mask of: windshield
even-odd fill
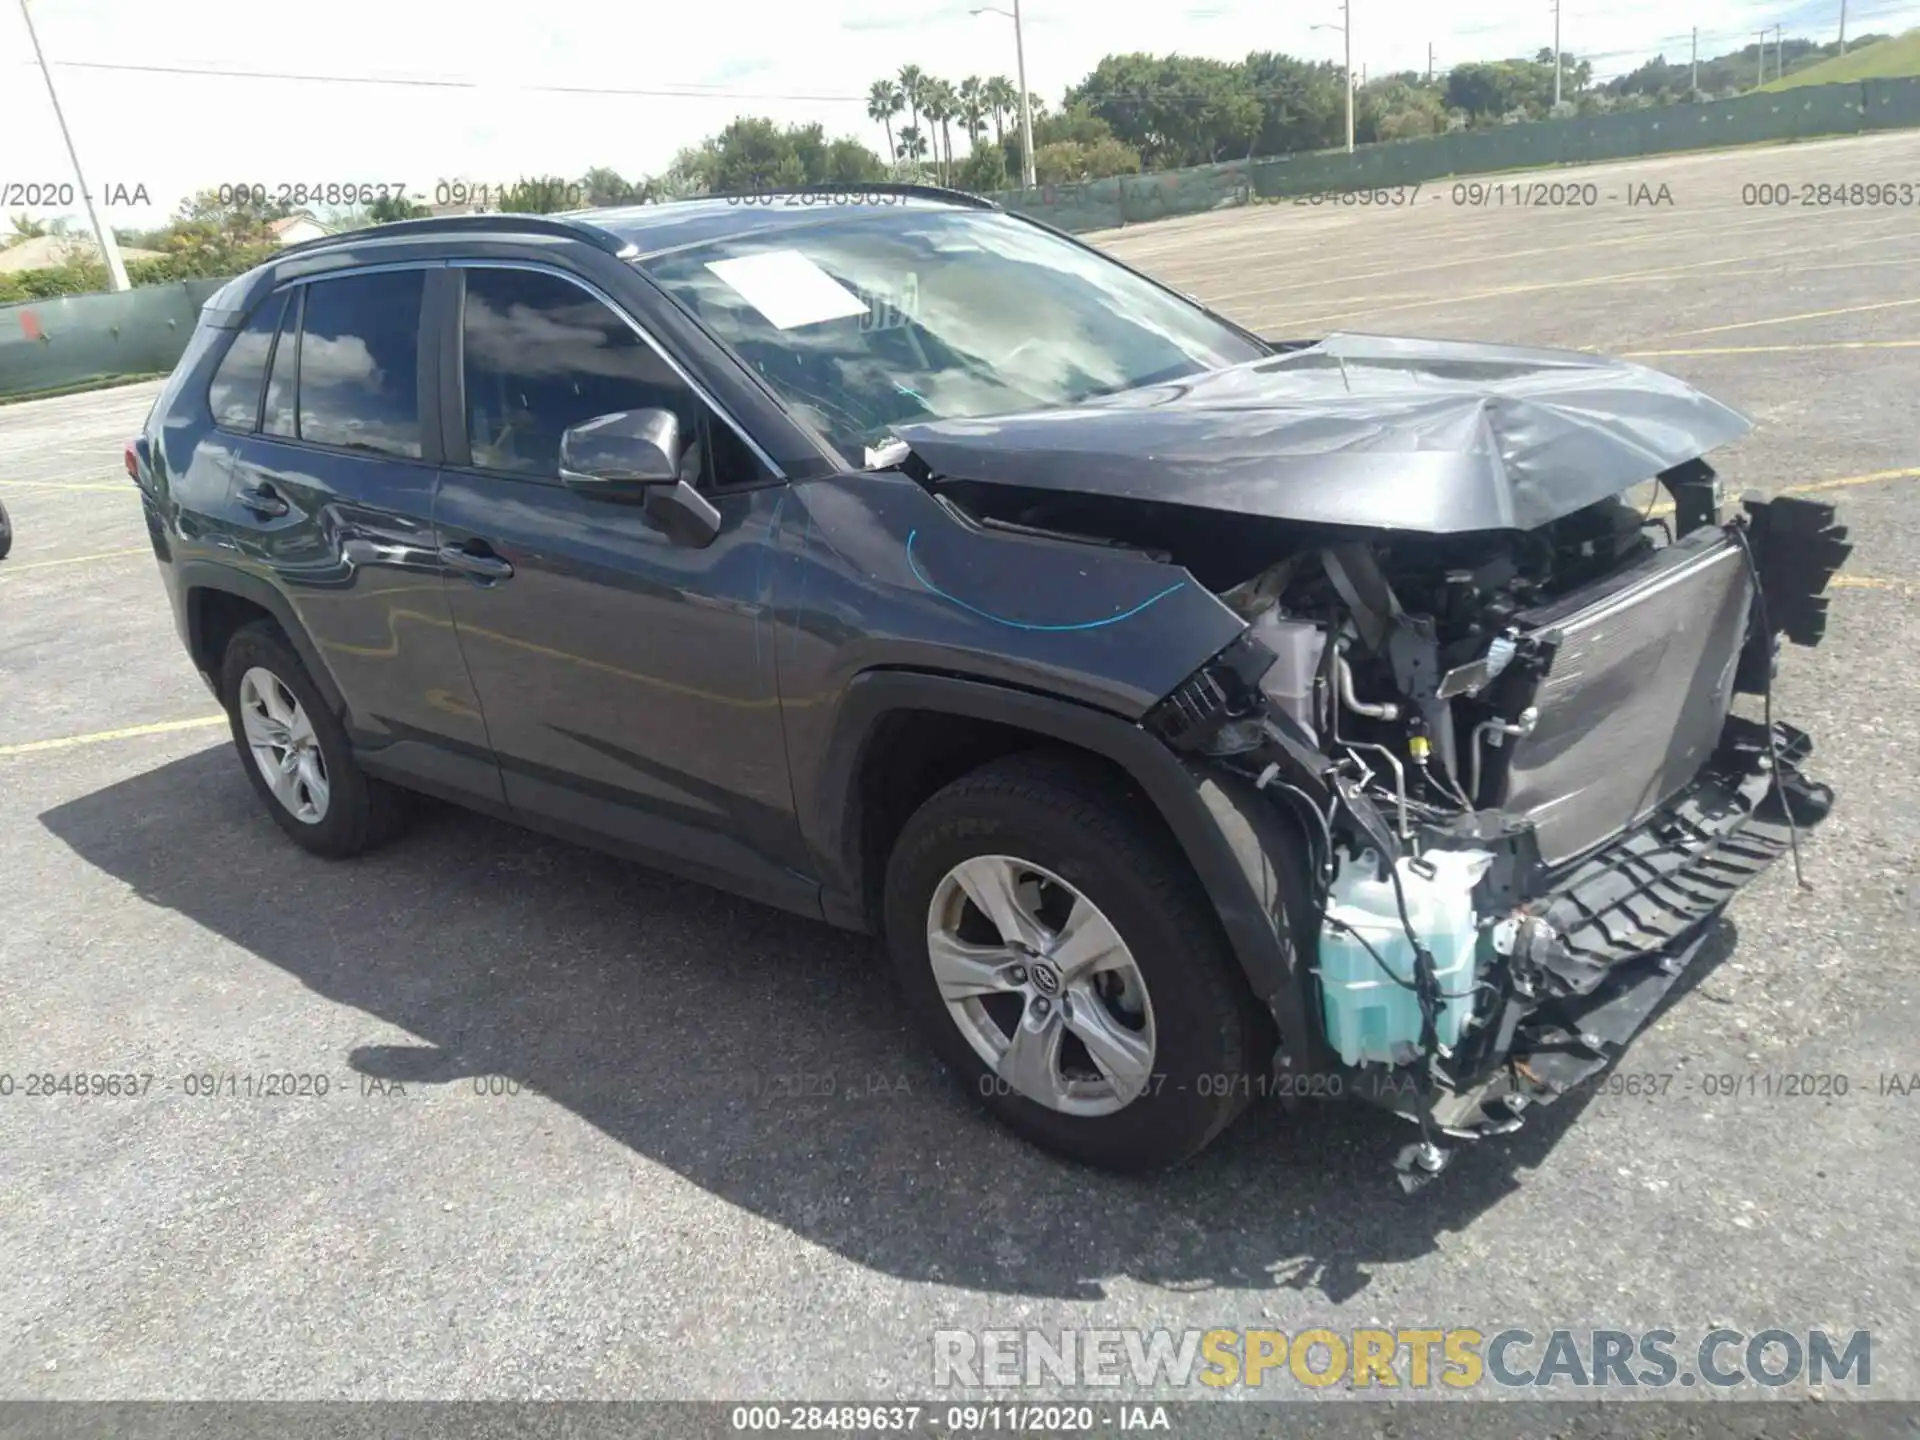
[[[1008,216],[990,212],[899,210],[853,214],[760,236],[741,236],[695,245],[638,263],[857,464],[899,424],[1047,408],[1254,359],[1266,353],[1245,336],[1095,252]]]

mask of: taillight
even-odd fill
[[[130,441],[125,444],[123,455],[124,466],[129,477],[137,483],[140,477],[139,460],[135,441]]]

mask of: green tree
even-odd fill
[[[1082,182],[1118,175],[1137,173],[1142,169],[1141,157],[1132,148],[1116,138],[1110,136],[1088,144],[1065,141],[1040,144],[1036,136],[1035,161],[1035,180],[1042,185]]]
[[[559,213],[582,208],[583,190],[580,183],[561,176],[549,174],[535,177],[523,177],[499,196],[495,208],[502,213],[541,214]]]
[[[1198,164],[1250,153],[1259,134],[1262,117],[1260,102],[1251,94],[1241,66],[1199,57],[1136,53],[1106,56],[1087,78],[1066,93],[1066,106],[1084,105],[1109,123],[1115,136],[1135,150],[1144,163],[1153,168]]]
[[[943,79],[934,78],[925,81],[921,99],[921,113],[929,123],[938,128],[935,137],[936,157],[944,183],[951,170],[952,157],[950,123],[957,112],[958,104],[956,94],[951,84]]]
[[[901,113],[905,104],[904,92],[898,83],[891,79],[883,78],[873,82],[870,87],[867,104],[867,117],[884,125],[888,143],[889,160],[898,160],[892,124],[893,117]]]
[[[596,208],[642,203],[646,197],[646,182],[631,182],[611,167],[591,167],[580,179],[584,206]]]
[[[380,195],[372,202],[367,211],[368,222],[372,224],[384,224],[428,216],[432,213],[428,207],[414,203],[403,194]]]
[[[983,83],[979,76],[969,76],[962,80],[957,89],[958,115],[968,140],[970,152],[977,145],[985,123],[986,106],[983,94]]]
[[[952,181],[955,187],[974,194],[982,194],[1009,188],[1010,182],[1004,144],[977,144]]]
[[[920,107],[922,90],[926,79],[924,72],[917,65],[906,64],[897,73],[897,80],[909,113],[909,124],[918,131],[920,126]]]
[[[994,76],[987,80],[983,88],[983,98],[990,112],[995,131],[996,145],[1004,145],[1003,118],[1015,114],[1018,106],[1018,92],[1012,82],[1005,76]]]

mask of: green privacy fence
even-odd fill
[[[1621,159],[1695,149],[1920,126],[1920,77],[1807,87],[1716,102],[1522,124],[1361,147],[1354,153],[1334,152],[1241,161],[1076,184],[1000,192],[993,198],[1012,209],[1074,232],[1099,230],[1296,195],[1422,182],[1451,176]],[[224,281],[209,279],[0,307],[0,397],[83,386],[96,380],[169,370],[183,351],[201,304]],[[1833,181],[1911,180],[1913,175],[1847,171]]]
[[[0,306],[0,397],[76,387],[126,376],[169,371],[181,356],[205,300],[226,282],[222,279],[194,279],[114,293],[89,294]]]
[[[1359,147],[1354,153],[1328,152],[1235,162],[1164,173],[997,193],[1000,203],[1070,231],[1107,229],[1168,216],[1199,213],[1260,199],[1418,183],[1453,176],[1624,159],[1676,151],[1860,133],[1864,131],[1920,126],[1920,77],[1803,87],[1778,93],[1745,95],[1722,101],[1519,124]],[[1907,178],[1852,174],[1834,179]]]

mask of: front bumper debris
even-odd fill
[[[1812,750],[1806,734],[1782,723],[1774,727],[1781,764],[1777,785],[1763,728],[1738,716],[1729,720],[1720,748],[1692,785],[1640,824],[1557,873],[1528,875],[1524,861],[1489,881],[1534,892],[1517,897],[1514,947],[1524,959],[1484,978],[1501,989],[1459,1047],[1432,1065],[1435,1083],[1429,1098],[1422,1095],[1420,1066],[1366,1067],[1345,1077],[1343,1089],[1416,1121],[1427,1102],[1432,1125],[1449,1135],[1471,1139],[1516,1129],[1525,1108],[1559,1099],[1611,1064],[1714,936],[1715,922],[1734,895],[1790,851],[1787,805],[1801,832],[1823,820],[1833,801],[1831,788],[1805,778],[1797,763]],[[1527,920],[1542,922],[1530,945],[1524,936]],[[1453,843],[1489,844],[1485,836]]]

